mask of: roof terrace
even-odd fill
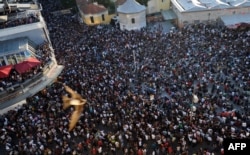
[[[190,11],[201,11],[209,9],[223,9],[237,7],[241,6],[244,7],[250,7],[250,0],[172,0],[172,1],[175,5],[181,12]]]

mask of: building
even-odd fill
[[[118,6],[117,11],[118,16],[119,20],[120,29],[123,30],[138,30],[144,27],[146,27],[146,7],[140,4],[134,0],[127,0],[126,2],[121,5]]]
[[[250,1],[248,0],[171,0],[173,10],[177,16],[176,24],[181,28],[182,27],[188,24],[199,23],[212,23],[223,24],[226,26],[231,27],[235,27],[235,25],[244,22],[250,23]]]
[[[59,67],[57,71],[53,75],[50,80],[51,81],[59,75],[62,70],[62,66],[58,65],[56,60],[49,36],[46,24],[41,14],[42,6],[38,3],[34,1],[30,0],[25,0],[25,2],[13,0],[5,0],[0,2],[0,16],[2,20],[0,22],[0,103],[13,99],[18,96],[23,94],[28,87],[39,81],[50,72],[52,68]],[[32,92],[32,95],[43,88],[40,86],[37,90]],[[33,76],[23,76],[25,75],[31,74]],[[44,87],[47,85],[39,84]]]
[[[165,10],[169,10],[170,8],[170,0],[149,0],[147,4],[146,14],[149,15],[149,14],[153,14],[161,12]]]
[[[1,60],[0,64],[1,66],[5,64],[7,65],[12,64],[19,63],[26,58],[20,58],[19,54],[25,56],[31,56],[35,55],[37,47],[42,44],[46,42],[50,43],[49,33],[47,27],[43,18],[41,14],[42,7],[39,3],[35,3],[31,1],[27,3],[9,3],[8,6],[16,9],[11,9],[11,11],[7,13],[2,9],[6,6],[4,3],[0,3],[0,9],[3,14],[4,15],[0,15],[5,17],[6,21],[2,21],[0,24],[0,60]],[[55,63],[56,61],[54,58],[54,53],[51,49],[52,57],[51,57]],[[11,57],[16,57],[15,61],[9,58]]]
[[[175,25],[181,28],[185,25],[196,23],[213,23],[220,24],[224,25],[228,27],[234,28],[242,24],[248,24],[250,16],[250,0],[148,0],[146,8],[146,23],[154,22],[158,21],[159,22],[166,21]],[[126,2],[132,3],[128,0],[109,0],[114,3],[116,7],[116,14],[109,14],[108,10],[103,6],[96,3],[91,3],[87,0],[77,0],[77,5],[80,12],[81,20],[89,25],[108,24],[113,21],[113,23],[121,23],[117,25],[122,29],[126,29],[129,30],[133,29],[137,29],[143,25],[144,21],[143,12],[139,15],[139,13],[128,13],[128,11],[139,6],[141,5],[134,0],[133,5],[125,7],[123,7]],[[137,20],[138,23],[131,24],[132,18]],[[137,16],[135,19],[135,14]],[[0,19],[0,21],[5,19]],[[143,20],[139,22],[140,19]],[[140,23],[142,25],[137,25]]]
[[[99,4],[95,2],[95,3],[88,2],[87,0],[76,0],[77,7],[79,11],[80,21],[88,25],[94,25],[105,24],[109,24],[111,20],[112,16],[109,15],[108,9],[104,7],[105,6]]]

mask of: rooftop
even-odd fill
[[[107,11],[107,7],[106,9],[103,5],[96,3],[91,3],[87,0],[76,0],[76,3],[81,10],[84,14],[94,14],[101,13]]]
[[[236,7],[250,7],[250,0],[171,0],[174,5],[178,8],[180,12],[197,11],[202,11],[210,9],[224,9]]]
[[[12,12],[16,12],[14,11],[19,10],[36,9],[41,9],[40,5],[36,1],[30,0],[5,0],[7,1],[5,4],[4,0],[0,0],[0,13],[2,14],[6,12],[7,10],[7,13]]]
[[[126,2],[121,5],[118,6],[117,10],[118,12],[127,13],[133,13],[140,12],[147,9],[146,8],[146,7],[142,5],[134,0],[127,0]]]
[[[94,3],[90,3],[90,4],[83,5],[81,6],[81,10],[82,10],[84,14],[94,14],[104,12],[108,10],[102,5]]]
[[[3,1],[5,0],[0,0],[0,29],[6,28],[13,27],[26,24],[37,22],[41,21],[39,20],[40,12],[42,9],[41,5],[34,0],[6,0],[7,2]]]

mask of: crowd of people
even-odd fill
[[[72,133],[68,131],[68,127],[70,116],[73,111],[73,107],[67,110],[62,110],[62,95],[67,94],[62,84],[54,83],[34,96],[27,99],[27,104],[17,108],[1,116],[0,144],[4,146],[5,154],[36,154],[53,155],[90,154],[159,155],[172,154],[181,155],[195,154],[200,155],[223,154],[223,138],[249,138],[250,126],[249,104],[250,76],[249,72],[250,48],[250,37],[246,30],[231,30],[224,27],[203,24],[189,25],[180,30],[169,33],[165,33],[159,28],[152,31],[147,28],[137,31],[122,31],[108,25],[100,27],[81,25],[72,18],[72,14],[60,16],[51,16],[50,11],[59,9],[52,1],[43,0],[43,15],[47,22],[58,63],[66,66],[57,80],[72,88],[87,99],[87,104],[81,117]],[[198,103],[192,102],[193,94],[197,95],[199,99]]]
[[[13,19],[14,20],[10,20],[3,22],[0,23],[0,29],[8,28],[17,26],[27,24],[36,23],[34,22],[39,22],[40,20],[38,16],[39,15],[35,15],[31,14],[32,15],[27,15],[26,17]]]

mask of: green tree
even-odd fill
[[[138,2],[142,5],[147,6],[147,4],[149,0],[135,0]]]
[[[115,13],[115,3],[110,0],[92,0],[92,2],[97,2],[97,3],[102,5],[106,7],[109,11],[109,13],[112,13],[110,14]]]

